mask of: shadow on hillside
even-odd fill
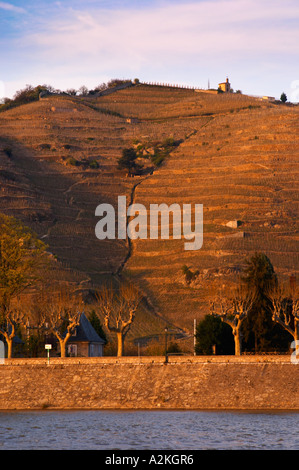
[[[93,272],[105,271],[112,272],[126,254],[127,246],[118,242],[114,245],[113,240],[98,240],[95,235],[95,226],[99,219],[95,215],[95,209],[101,203],[115,204],[113,193],[109,194],[102,189],[100,172],[95,178],[93,186],[89,184],[89,180],[82,171],[61,165],[57,160],[49,161],[42,160],[40,155],[33,150],[10,138],[6,137],[0,140],[0,180],[2,190],[6,196],[0,199],[0,211],[8,215],[12,215],[34,230],[41,239],[49,246],[49,250],[61,261],[71,268],[88,273],[92,277]],[[9,156],[3,149],[10,149]]]

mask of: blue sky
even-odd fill
[[[27,85],[49,84],[59,89],[78,88],[83,85],[92,88],[112,78],[138,78],[142,81],[174,83],[206,88],[209,80],[211,87],[215,87],[228,76],[234,90],[239,89],[248,94],[274,96],[278,99],[284,90],[291,101],[299,101],[299,0],[94,0],[26,1],[20,0],[8,0],[0,2],[0,98],[4,96],[12,97],[15,92]]]

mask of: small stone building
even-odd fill
[[[220,83],[218,84],[218,88],[223,91],[223,92],[228,93],[231,91],[231,87],[229,81],[229,80],[227,77],[226,82]]]
[[[86,314],[82,314],[80,320],[80,324],[76,328],[75,332],[70,338],[67,344],[67,352],[69,356],[76,357],[102,357],[104,353],[104,346],[106,341],[99,336],[85,315]]]

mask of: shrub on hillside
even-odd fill
[[[182,269],[185,279],[186,284],[188,285],[194,280],[198,277],[199,273],[199,271],[198,270],[192,271],[191,270],[188,266],[184,265],[182,268]]]
[[[4,148],[3,151],[6,155],[9,159],[10,158],[12,157],[12,148],[7,146],[7,147]]]
[[[95,160],[93,160],[89,162],[89,168],[94,169],[98,169],[99,167],[99,163]]]
[[[122,150],[122,155],[118,160],[118,168],[120,169],[124,169],[128,170],[129,174],[131,174],[135,171],[141,167],[137,164],[136,160],[138,156],[134,148],[130,147],[132,148],[127,148]]]
[[[77,161],[74,157],[70,157],[67,161],[68,164],[74,166],[79,166],[79,164],[78,159]]]

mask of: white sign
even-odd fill
[[[50,344],[45,344],[45,349],[48,350],[52,349],[52,345]]]

